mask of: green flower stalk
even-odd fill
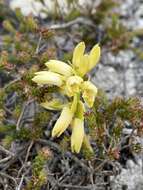
[[[71,148],[72,152],[79,153],[83,143],[84,139],[88,140],[84,131],[84,116],[85,108],[84,103],[90,108],[92,108],[96,96],[98,91],[96,86],[88,80],[84,81],[84,77],[89,71],[95,67],[99,60],[100,56],[100,48],[97,43],[88,54],[84,54],[85,46],[84,42],[80,42],[75,48],[73,54],[72,64],[68,64],[61,61],[55,60],[50,60],[44,64],[48,67],[48,71],[42,71],[35,73],[35,78],[31,79],[39,85],[53,85],[58,86],[61,93],[65,96],[69,97],[70,101],[64,104],[57,99],[57,98],[52,100],[41,103],[44,108],[51,110],[58,110],[62,109],[61,115],[55,124],[52,131],[52,137],[58,137],[70,126],[72,130],[71,141]],[[84,102],[81,101],[84,100]]]

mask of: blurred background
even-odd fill
[[[91,40],[93,44],[99,42],[103,44],[102,49],[102,53],[101,64],[98,65],[95,72],[92,72],[92,79],[99,87],[104,89],[111,97],[119,95],[130,96],[134,95],[143,96],[143,71],[142,56],[142,36],[135,35],[130,38],[132,39],[123,39],[129,37],[128,32],[138,32],[142,34],[143,28],[143,2],[140,0],[117,0],[113,1],[101,0],[91,0],[87,1],[81,0],[80,1],[68,0],[51,1],[49,0],[41,1],[29,0],[25,1],[17,0],[13,0],[9,3],[13,10],[17,7],[20,7],[24,15],[33,14],[36,16],[40,15],[43,18],[45,18],[45,23],[47,23],[46,19],[51,12],[54,14],[54,12],[57,8],[57,14],[59,14],[59,22],[66,22],[82,17],[85,22],[79,23],[78,22],[66,28],[73,30],[66,35],[63,30],[63,37],[58,35],[57,44],[64,50],[68,52],[73,48],[74,41],[78,41],[85,39],[89,45]],[[75,33],[79,33],[81,39],[75,39]],[[78,30],[83,29],[80,34]],[[111,50],[115,48],[117,52]],[[104,40],[108,37],[108,41]],[[120,47],[125,45],[127,47]],[[92,23],[90,27],[90,21]],[[49,24],[52,25],[54,22]],[[86,23],[87,20],[89,23]],[[116,46],[118,47],[111,47]]]
[[[97,42],[101,44],[102,52],[100,63],[91,74],[92,80],[98,87],[104,90],[111,98],[117,96],[123,96],[127,97],[136,95],[142,97],[143,95],[143,65],[142,61],[143,57],[142,47],[143,25],[143,2],[140,0],[91,0],[87,1],[81,0],[28,0],[24,1],[20,0],[12,0],[2,1],[3,2],[13,10],[3,9],[1,13],[1,21],[5,19],[9,21],[12,20],[11,16],[11,12],[16,9],[18,13],[19,8],[21,9],[21,13],[26,16],[26,18],[34,16],[41,27],[54,31],[53,40],[46,41],[45,48],[48,52],[50,47],[56,48],[55,54],[58,58],[67,60],[71,58],[70,52],[71,52],[75,44],[82,40],[86,41],[87,50]],[[14,24],[19,32],[21,31],[19,24],[14,23]],[[20,54],[18,49],[16,54]],[[3,29],[1,25],[1,32]]]

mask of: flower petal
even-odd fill
[[[65,63],[61,61],[55,60],[51,60],[45,63],[45,65],[51,70],[49,71],[55,72],[61,74],[65,76],[71,76],[73,74],[72,67]]]
[[[85,81],[82,86],[83,95],[82,96],[84,100],[88,106],[89,107],[91,108],[93,106],[94,102],[96,96],[98,91],[96,86],[90,82],[89,81]]]
[[[80,67],[76,69],[77,73],[82,77],[88,72],[89,68],[89,55],[86,54],[82,56],[80,60],[79,66]]]
[[[97,43],[92,49],[90,52],[89,57],[89,68],[88,69],[89,71],[95,67],[98,62],[99,61],[101,52],[100,47]]]
[[[80,42],[75,48],[73,54],[73,56],[72,63],[75,69],[79,67],[80,61],[82,56],[83,56],[85,49],[85,43],[84,42]]]
[[[71,144],[71,148],[73,153],[74,152],[79,153],[81,148],[84,136],[84,121],[80,119],[76,118],[75,118],[73,122],[72,129]]]
[[[42,71],[35,73],[37,75],[31,80],[37,83],[38,84],[46,84],[60,86],[63,84],[63,80],[62,82],[63,77],[60,75],[56,73],[48,71]]]
[[[48,101],[41,103],[41,106],[45,108],[45,109],[52,110],[59,110],[63,109],[64,106],[65,108],[65,104],[63,104],[60,100],[56,98],[57,99],[54,99],[50,101]]]
[[[67,128],[70,124],[72,120],[73,114],[70,109],[69,107],[64,107],[62,111],[60,116],[56,122],[54,127],[52,131],[52,137],[56,137],[55,136],[59,137]]]

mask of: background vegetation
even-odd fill
[[[96,9],[91,6],[81,6],[77,0],[66,0],[68,11],[64,11],[56,0],[54,8],[51,12],[44,8],[43,11],[46,16],[43,19],[40,15],[35,17],[31,15],[24,16],[18,8],[14,11],[2,0],[0,2],[0,170],[0,189],[16,190],[69,189],[90,189],[93,187],[107,189],[110,185],[110,176],[116,176],[120,171],[120,166],[124,166],[127,160],[130,158],[134,159],[134,156],[142,151],[142,146],[137,139],[141,138],[143,134],[143,106],[141,102],[141,98],[133,97],[117,97],[113,99],[107,98],[104,89],[100,90],[96,99],[93,109],[87,111],[85,115],[86,128],[91,145],[94,151],[90,151],[83,145],[81,153],[77,155],[71,153],[70,146],[70,131],[66,131],[60,138],[51,139],[51,130],[60,113],[56,112],[50,112],[38,106],[40,102],[51,98],[51,92],[56,91],[55,87],[38,87],[31,80],[35,72],[44,68],[44,63],[50,59],[54,59],[59,58],[65,61],[71,60],[72,55],[71,51],[77,42],[83,40],[89,48],[98,42],[101,46],[103,50],[102,55],[110,52],[116,55],[122,50],[129,49],[142,60],[142,52],[140,46],[135,47],[132,42],[135,37],[142,38],[143,32],[141,29],[130,31],[122,22],[120,15],[116,10],[119,5],[118,1],[108,0],[101,0]],[[62,39],[69,42],[69,46],[65,47],[60,45]],[[43,5],[45,8],[44,0],[39,0]]]

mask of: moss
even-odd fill
[[[17,105],[16,106],[13,112],[13,116],[15,119],[19,119],[18,118],[20,115],[22,107],[23,106],[19,104]]]
[[[42,171],[45,164],[46,164],[47,160],[44,155],[40,152],[35,158],[33,162],[32,169],[33,167],[32,171],[33,169],[33,175],[35,176],[39,176],[40,171]]]
[[[15,140],[14,139],[12,135],[6,135],[2,140],[2,144],[4,147],[9,149],[11,147],[11,143]]]
[[[106,98],[102,98],[101,94],[97,96],[93,109],[90,112],[85,114],[86,123],[89,128],[89,134],[91,138],[91,139],[95,141],[98,148],[100,158],[104,158],[107,156],[111,159],[117,159],[117,157],[119,157],[118,149],[118,145],[121,141],[122,133],[122,131],[125,126],[125,121],[128,121],[133,128],[137,129],[138,132],[142,128],[141,125],[141,121],[143,112],[143,108],[139,99],[137,98],[130,98],[126,99],[118,97],[117,99],[117,97],[110,102],[109,101],[107,102]],[[85,154],[86,156],[86,151]]]
[[[8,32],[15,33],[17,31],[15,29],[9,20],[5,20],[3,23],[3,25],[4,29],[8,31]]]
[[[45,169],[46,163],[47,163],[50,158],[51,160],[51,153],[49,149],[47,148],[49,147],[45,147],[41,149],[38,153],[38,154],[33,161],[32,166],[32,177],[30,181],[26,187],[25,186],[25,190],[41,190],[42,186],[47,182],[47,174]]]
[[[5,90],[0,88],[0,107],[2,110],[4,102],[6,95],[5,91],[3,91]]]
[[[66,149],[66,151],[70,150],[70,139],[71,138],[64,136],[62,140],[60,142],[60,147],[63,152],[65,152]]]

